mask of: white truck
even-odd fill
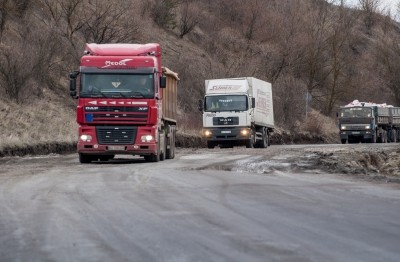
[[[245,145],[248,149],[253,147],[265,148],[270,145],[270,135],[274,128],[274,121],[272,91],[271,84],[267,82],[251,77],[244,77],[242,78],[235,78],[215,79],[205,80],[205,99],[199,101],[199,110],[203,112],[203,128],[202,132],[207,141],[208,148],[213,148],[216,146],[225,147],[229,147]]]

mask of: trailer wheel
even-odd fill
[[[79,153],[79,162],[83,164],[88,163],[90,163],[93,159],[91,155],[87,155],[85,154]]]

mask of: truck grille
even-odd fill
[[[239,117],[213,117],[213,125],[238,125],[239,123]]]
[[[346,130],[363,130],[367,129],[364,127],[368,125],[369,124],[359,124],[355,125],[355,124],[353,125],[344,125],[346,126]]]
[[[115,145],[122,144],[128,145],[129,144],[134,144],[137,132],[137,128],[135,127],[128,127],[108,126],[104,127],[100,126],[96,127],[96,131],[97,137],[99,144],[107,145],[111,145],[111,144]]]
[[[85,118],[87,122],[99,123],[114,122],[112,123],[122,122],[126,123],[128,122],[138,124],[146,124],[148,117],[148,106],[141,107],[111,106],[110,107],[104,106],[97,107],[85,106]]]

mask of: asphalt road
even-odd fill
[[[400,261],[400,191],[398,186],[373,183],[312,171],[286,171],[278,168],[271,172],[257,172],[257,165],[266,151],[270,162],[281,159],[293,151],[290,147],[274,146],[268,149],[238,150],[179,150],[175,159],[156,163],[146,163],[142,159],[133,157],[105,163],[79,164],[76,154],[0,159],[0,261],[275,261]],[[331,147],[336,145],[325,145],[317,148]]]

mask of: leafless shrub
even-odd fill
[[[32,68],[26,58],[26,49],[22,48],[14,48],[2,46],[0,49],[0,86],[2,90],[8,98],[16,102],[20,102],[21,94],[32,75]],[[14,51],[18,50],[18,52]]]
[[[364,23],[368,31],[376,24],[378,17],[378,8],[382,1],[378,0],[359,0],[359,4],[361,8],[364,12]]]
[[[199,17],[198,13],[195,13],[199,10],[195,10],[193,4],[192,6],[193,0],[183,0],[183,2],[181,5],[181,12],[179,22],[179,36],[181,39],[185,35],[191,32],[198,23]]]
[[[5,29],[6,21],[12,17],[15,17],[22,18],[26,12],[30,3],[30,0],[3,0],[1,1],[0,2],[0,41],[1,43],[2,36]]]
[[[277,125],[288,128],[290,130],[294,130],[296,127],[296,120],[301,119],[305,116],[306,112],[306,102],[304,98],[305,93],[305,89],[301,82],[294,78],[290,76],[285,76],[287,77],[282,77],[272,85],[273,89],[274,105],[274,112]]]
[[[152,7],[151,12],[153,19],[158,26],[162,28],[169,29],[174,29],[176,26],[176,19],[175,8],[176,8],[178,4],[178,0],[159,0],[154,3]]]
[[[94,0],[84,11],[86,17],[89,17],[84,22],[82,29],[83,34],[86,42],[102,43],[121,42],[129,42],[137,39],[140,32],[140,27],[134,16],[131,12],[133,8],[132,4],[128,2],[118,5],[112,2],[106,2],[99,0]]]

